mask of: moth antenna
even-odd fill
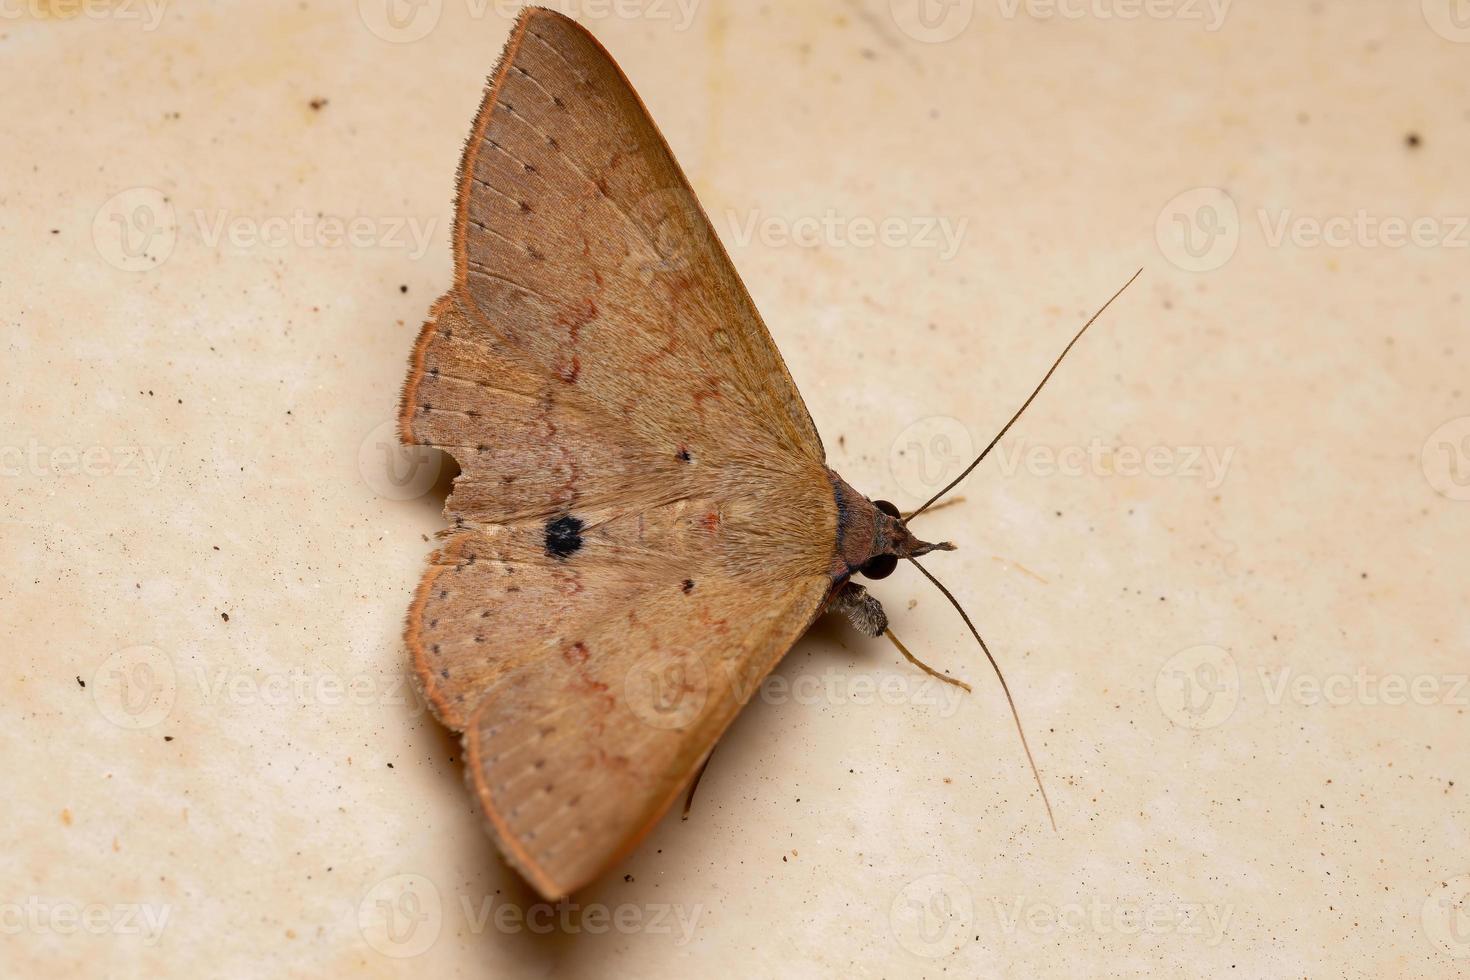
[[[927,578],[933,583],[958,612],[986,655],[999,680],[1013,716],[1023,747],[1045,806],[1053,831],[1058,832],[1052,808],[1047,795],[1022,725],[1016,705],[998,663],[966,612],[958,601],[944,585],[913,558],[908,558],[910,562]]]
[[[957,478],[909,515],[908,520],[921,515],[964,480],[989,454],[1027,410],[1060,366],[1065,358],[1088,330],[1144,271],[1141,267],[1136,274],[1104,304],[1087,322],[1064,349],[1025,402],[981,453]]]
[[[936,504],[931,509],[935,511],[941,510],[960,505],[966,502],[965,496],[957,496]],[[901,515],[901,519],[906,523],[918,514],[915,510]]]
[[[928,675],[948,684],[961,688],[967,693],[973,693],[971,686],[967,683],[940,673],[914,656],[890,629],[885,628],[884,634],[910,663]]]

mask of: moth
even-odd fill
[[[398,414],[402,442],[444,450],[461,466],[444,511],[451,523],[411,602],[405,633],[415,672],[439,721],[462,735],[467,781],[504,856],[545,898],[558,899],[593,881],[634,848],[697,775],[723,732],[785,653],[824,611],[843,613],[866,635],[885,633],[885,611],[853,577],[883,578],[901,561],[954,547],[917,538],[895,505],[862,495],[827,466],[821,438],[766,327],[659,130],[612,57],[576,22],[549,10],[527,7],[515,24],[467,141],[458,176],[452,288],[435,303],[413,350]]]

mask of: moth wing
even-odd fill
[[[746,698],[819,613],[830,589],[837,514],[821,443],[778,351],[662,137],[618,67],[590,35],[560,14],[530,9],[519,18],[480,111],[463,160],[455,239],[456,287],[438,303],[416,346],[399,418],[404,441],[437,446],[454,454],[464,470],[446,507],[457,529],[433,560],[411,607],[406,637],[420,678],[439,718],[466,736],[468,774],[504,853],[547,896],[565,894],[588,881],[636,843],[689,780]]]
[[[456,283],[420,336],[399,417],[403,439],[454,451],[466,474],[449,506],[452,513],[487,524],[539,517],[580,502],[627,498],[628,492],[670,495],[688,472],[677,465],[688,457],[706,469],[759,463],[772,457],[823,461],[821,440],[763,321],[666,143],[619,67],[586,30],[552,10],[528,9],[518,20],[484,100],[462,159],[455,236]],[[536,444],[496,450],[491,416],[502,403],[535,419]],[[605,445],[562,447],[558,439],[570,417],[601,419]]]
[[[548,899],[567,895],[599,876],[637,844],[678,796],[745,702],[823,608],[831,580],[821,573],[784,581],[747,573],[730,573],[721,561],[693,553],[676,563],[662,553],[629,563],[638,517],[629,517],[586,530],[581,547],[564,565],[537,553],[531,535],[511,529],[457,533],[437,556],[421,591],[415,614],[470,627],[462,641],[483,653],[470,667],[479,703],[465,723],[466,774],[504,854]],[[642,519],[691,547],[708,535],[700,517],[675,504]],[[453,673],[469,661],[440,658],[448,691],[461,690]],[[508,647],[500,644],[503,633],[526,632]]]

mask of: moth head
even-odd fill
[[[885,500],[870,501],[873,512],[873,533],[869,552],[857,566],[858,573],[868,579],[879,580],[886,578],[894,572],[900,559],[926,555],[934,551],[954,551],[954,545],[949,543],[932,544],[916,538],[909,530],[902,514],[894,504]]]

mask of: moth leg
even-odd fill
[[[928,675],[940,681],[959,688],[968,693],[972,693],[972,689],[969,684],[941,673],[915,657],[899,639],[889,630],[885,630],[884,634],[910,663]]]
[[[844,614],[859,632],[872,637],[886,636],[909,662],[931,677],[969,692],[972,688],[964,682],[943,674],[919,660],[907,649],[889,629],[887,616],[879,601],[861,585],[849,581],[833,596],[828,610]]]
[[[682,815],[681,820],[687,820],[691,811],[697,789],[702,778],[712,758],[714,749],[712,749],[701,764],[689,788]]]
[[[879,600],[859,584],[848,582],[833,596],[828,609],[846,616],[857,630],[865,635],[876,638],[883,635],[888,627],[888,619]]]

